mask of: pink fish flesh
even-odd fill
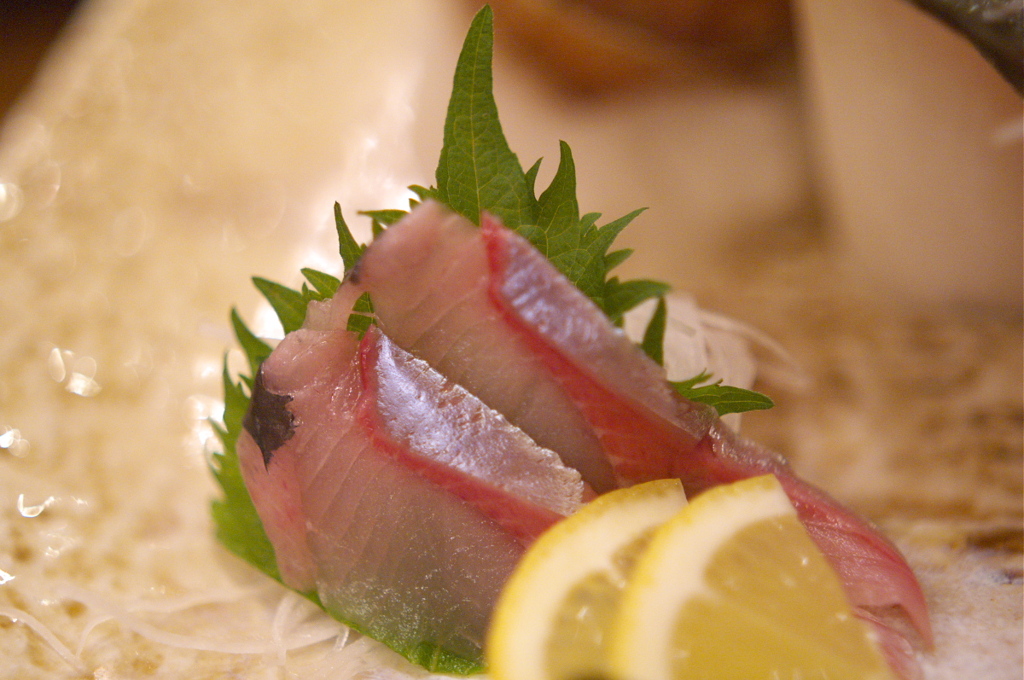
[[[289,334],[263,364],[254,389],[253,402],[238,447],[243,476],[272,545],[285,583],[301,592],[315,592],[331,614],[429,667],[439,653],[479,660],[490,612],[499,590],[528,543],[549,526],[578,507],[584,487],[577,473],[563,466],[556,455],[539,447],[460,387],[449,382],[371,328],[362,341],[342,328],[347,317],[330,308],[336,301],[310,310],[307,327]],[[461,432],[447,447],[437,433],[457,426]]]
[[[541,446],[558,452],[568,466],[579,471],[591,488],[603,493],[619,486],[594,431],[529,346],[509,331],[484,293],[490,274],[487,261],[480,257],[479,229],[431,201],[419,207],[394,228],[387,230],[372,243],[347,283],[371,291],[379,327],[397,344],[466,389],[508,419]]]
[[[524,239],[487,217],[480,230],[436,205],[425,204],[379,237],[368,249],[349,284],[370,292],[379,325],[401,346],[461,384],[540,441],[543,432],[558,431],[563,419],[571,433],[580,431],[580,419],[598,441],[566,452],[561,442],[547,440],[551,448],[598,490],[665,477],[679,477],[690,495],[722,483],[772,471],[780,478],[810,533],[843,580],[852,603],[873,612],[893,607],[901,608],[926,644],[932,642],[926,603],[917,580],[899,552],[872,527],[794,475],[779,456],[734,436],[708,407],[679,398],[666,383],[662,370],[634,346],[601,312]]]
[[[925,639],[930,642],[931,633],[925,600],[913,572],[893,545],[874,529],[822,493],[793,475],[781,457],[735,435],[717,418],[709,419],[708,407],[674,396],[675,412],[656,385],[638,386],[646,363],[650,375],[658,367],[607,322],[596,307],[557,273],[546,259],[513,232],[490,219],[480,231],[491,267],[490,296],[506,323],[538,346],[538,353],[595,428],[619,476],[632,484],[664,476],[680,477],[688,493],[695,494],[711,486],[770,472],[780,479],[805,525],[844,581],[852,602],[874,609],[899,604]],[[560,291],[559,307],[590,307],[590,313],[580,312],[576,323],[558,326],[552,304],[537,294],[538,280],[547,277],[559,282],[550,286]],[[624,368],[602,360],[612,352],[615,347],[618,362],[635,364]],[[603,353],[583,343],[606,347]],[[654,380],[668,390],[662,375]]]
[[[482,404],[476,397],[396,346],[378,330],[371,328],[360,348],[364,397],[357,415],[367,431],[373,433],[374,442],[381,450],[388,450],[430,481],[471,503],[526,545],[557,521],[575,512],[580,506],[584,487],[579,473],[563,465],[556,453],[539,447],[498,413]]]

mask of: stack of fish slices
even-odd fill
[[[501,587],[527,546],[544,530],[597,493],[657,478],[678,477],[691,495],[715,485],[765,473],[777,475],[811,535],[837,571],[853,604],[867,612],[899,607],[927,642],[930,634],[924,600],[914,576],[898,552],[871,527],[793,475],[776,456],[733,435],[707,406],[683,400],[668,387],[662,370],[606,319],[603,313],[521,237],[487,217],[480,228],[428,201],[379,236],[331,300],[311,304],[304,327],[288,335],[264,363],[254,390],[252,406],[238,448],[243,474],[287,586],[316,595],[331,614],[429,667],[438,656],[479,663],[490,613]],[[350,311],[363,293],[371,294],[376,324],[362,338],[346,329]],[[878,621],[881,642],[894,665],[905,666],[912,654],[904,638]]]

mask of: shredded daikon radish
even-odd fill
[[[775,367],[773,373],[789,378],[779,381],[788,386],[800,385],[806,379],[794,361],[780,345],[763,332],[726,316],[699,308],[693,298],[683,294],[674,293],[666,297],[668,315],[664,347],[664,364],[669,380],[686,380],[705,372],[710,374],[713,380],[732,386],[750,389],[757,378],[769,373],[768,366]],[[657,302],[649,300],[625,315],[625,329],[628,335],[637,341],[641,338]],[[742,414],[732,413],[724,416],[722,420],[738,431]],[[754,348],[763,349],[767,357],[765,361],[755,357]]]
[[[274,586],[269,583],[264,587],[243,589],[226,589],[222,591],[188,593],[175,597],[165,596],[165,597],[134,601],[124,606],[127,611],[134,612],[159,613],[174,613],[205,605],[234,602],[264,594]]]
[[[118,624],[158,644],[192,650],[248,655],[276,655],[322,642],[345,634],[345,627],[325,616],[318,616],[308,624],[305,617],[300,621],[291,622],[295,625],[289,630],[282,619],[279,631],[280,638],[275,640],[273,631],[268,639],[228,640],[218,640],[202,637],[169,632],[141,620],[123,607],[97,594],[89,592],[72,585],[63,585],[59,593],[61,598],[78,602],[103,613],[106,618],[93,624],[88,630],[92,630],[102,622],[116,620]]]
[[[77,655],[72,652],[52,631],[36,618],[25,612],[12,607],[0,607],[0,615],[25,625],[42,639],[66,662],[77,672],[86,675],[88,671]]]
[[[768,334],[748,324],[731,317],[712,311],[701,309],[698,314],[708,336],[708,351],[712,356],[711,363],[724,366],[743,358],[725,349],[728,338],[742,339],[749,360],[752,349],[761,350],[753,361],[752,369],[756,367],[756,374],[770,382],[783,385],[790,389],[805,389],[809,384],[810,379],[807,373],[784,347]]]

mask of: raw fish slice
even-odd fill
[[[391,455],[376,448],[356,415],[363,397],[357,338],[348,332],[301,329],[286,336],[261,369],[264,390],[289,396],[285,408],[294,421],[292,435],[272,452],[246,448],[245,470],[264,465],[269,480],[280,479],[278,470],[287,470],[298,485],[306,553],[314,566],[314,589],[329,612],[412,658],[428,658],[438,650],[468,659],[478,659],[491,608],[499,588],[522,553],[521,543],[472,506],[417,474]],[[294,505],[294,486],[276,488],[251,483],[247,475],[247,485],[274,546],[278,562],[290,562],[295,540],[278,540],[291,526],[276,527],[272,524],[278,504]],[[255,415],[256,419],[286,418],[267,411]]]
[[[337,503],[336,480],[350,476],[349,465],[356,450],[389,457],[421,477],[474,507],[525,547],[560,518],[574,511],[581,502],[583,486],[577,473],[561,464],[556,455],[539,447],[477,399],[392,344],[383,334],[371,328],[352,356],[348,370],[334,376],[331,384],[316,378],[296,387],[290,409],[304,427],[295,428],[305,452],[296,464],[307,521],[316,523],[338,509],[325,503]],[[446,446],[439,437],[467,424],[476,426]],[[307,410],[300,410],[304,398],[314,404]],[[351,493],[344,500],[355,500]]]
[[[302,494],[310,474],[311,455],[297,456],[295,451],[324,451],[323,439],[333,439],[332,435],[301,426],[293,402],[298,397],[298,405],[319,404],[324,409],[333,408],[332,419],[345,423],[345,405],[354,399],[359,382],[348,377],[353,371],[358,338],[346,332],[315,331],[303,328],[289,334],[264,362],[255,382],[251,402],[237,446],[242,474],[263,526],[275,550],[276,561],[284,583],[301,592],[315,591],[316,567],[306,539],[306,512],[303,508]],[[324,361],[322,357],[331,357],[334,361]]]
[[[861,609],[856,613],[860,618],[873,626],[878,645],[891,667],[902,680],[924,680],[924,673],[919,663],[915,652],[906,635],[894,627],[892,617],[884,618],[880,617],[867,610]]]
[[[331,614],[428,666],[435,652],[478,660],[490,613],[499,590],[528,543],[565,514],[578,508],[584,485],[577,474],[463,390],[389,342],[379,331],[371,328],[361,343],[352,332],[324,329],[348,320],[333,301],[311,307],[307,327],[289,334],[264,363],[258,376],[239,449],[244,478],[276,554],[285,584],[304,592],[315,592]],[[468,424],[470,429],[444,446],[440,438]]]
[[[305,520],[298,491],[299,483],[294,468],[294,460],[269,468],[265,466],[259,446],[247,430],[242,430],[236,444],[242,474],[250,496],[254,499],[275,498],[273,503],[255,502],[256,508],[265,532],[274,548],[277,568],[284,583],[298,592],[309,593],[314,591],[316,569],[306,540]]]
[[[474,508],[392,458],[383,456],[367,443],[348,460],[349,447],[361,438],[356,429],[342,439],[321,473],[332,478],[334,492],[329,501],[321,503],[320,519],[308,521],[308,542],[318,568],[317,589],[321,601],[331,614],[429,668],[432,655],[439,650],[468,660],[479,659],[490,614],[501,587],[522,554],[522,544]]]
[[[495,221],[486,219],[481,231],[491,267],[490,293],[510,328],[527,337],[544,362],[576,402],[595,429],[619,475],[631,484],[667,476],[681,478],[689,495],[715,485],[769,472],[778,476],[812,537],[837,570],[854,605],[876,609],[898,604],[924,639],[930,645],[931,631],[924,596],[912,571],[896,548],[869,525],[791,473],[780,457],[762,448],[742,442],[718,421],[710,420],[706,407],[675,396],[675,415],[656,386],[644,382],[665,380],[655,376],[656,366],[639,353],[626,351],[621,333],[601,317],[598,310],[525,241]],[[575,309],[572,323],[558,323],[555,309]],[[548,298],[536,292],[546,289],[554,293]],[[651,366],[646,372],[638,363]]]
[[[539,447],[519,429],[514,427],[499,413],[487,407],[462,387],[446,379],[427,364],[399,348],[377,329],[371,328],[361,346],[361,362],[366,406],[367,426],[387,437],[392,446],[404,447],[448,476],[456,470],[480,483],[493,486],[529,503],[563,517],[575,512],[581,505],[583,484],[578,472],[565,466],[554,452]],[[548,526],[558,518],[549,517]]]
[[[556,451],[567,465],[579,471],[592,488],[600,493],[617,487],[611,468],[591,427],[531,350],[507,330],[485,292],[490,269],[481,254],[478,228],[433,202],[426,202],[401,221],[401,227],[389,229],[373,241],[346,285],[373,291],[374,309],[381,329],[399,345],[494,408],[541,446]]]

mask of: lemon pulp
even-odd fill
[[[719,487],[700,496],[657,531],[637,563],[612,628],[608,657],[614,677],[629,680],[678,680],[704,678],[747,680],[879,680],[893,677],[874,640],[873,631],[854,616],[838,578],[804,530],[779,483],[769,475]]]
[[[660,480],[604,494],[544,534],[525,555],[502,593],[491,624],[486,647],[489,673],[493,680],[574,680],[587,677],[600,677],[605,671],[606,635],[637,556],[644,551],[651,534],[687,502],[678,480]]]

